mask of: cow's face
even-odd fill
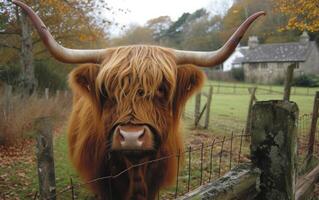
[[[157,150],[169,137],[174,137],[173,123],[178,123],[181,111],[187,99],[196,89],[200,87],[203,81],[203,73],[194,66],[176,66],[174,57],[169,50],[163,48],[146,46],[131,46],[129,47],[122,47],[115,49],[111,55],[105,59],[101,65],[84,65],[74,70],[71,74],[71,84],[75,93],[86,96],[85,100],[91,102],[98,121],[101,127],[98,130],[105,135],[106,144],[111,151],[119,151],[127,153],[146,152]]]

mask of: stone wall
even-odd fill
[[[242,66],[244,66],[245,80],[249,82],[266,84],[267,83],[278,83],[282,80],[284,80],[285,73],[287,68],[292,63],[286,62],[288,63],[256,63],[252,64],[250,63],[246,63]]]
[[[286,72],[288,66],[294,63],[290,62],[283,62],[281,63],[245,63],[243,64],[245,77],[245,80],[249,82],[257,83],[261,83],[265,84],[270,83],[281,83],[284,79]],[[312,58],[310,60],[309,58],[306,62],[302,62],[298,63],[299,66],[295,69],[294,73],[294,77],[295,77],[306,74],[306,75],[313,74],[318,74],[319,72],[319,52],[317,51],[313,51],[311,55],[308,56]]]
[[[308,58],[304,65],[302,69],[305,74],[318,74],[319,72],[319,51],[317,46],[312,47],[314,48],[308,56]]]

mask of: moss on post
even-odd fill
[[[44,117],[42,118],[38,118],[35,123],[38,135],[37,136],[37,160],[39,184],[40,199],[46,199],[55,200],[56,198],[55,170],[54,166],[53,145],[52,127],[52,123],[50,117]]]
[[[256,199],[263,200],[295,200],[295,195],[296,169],[297,121],[299,112],[298,107],[295,103],[286,101],[262,101],[255,104],[252,111],[252,134],[251,155],[253,164],[260,168],[262,172],[260,180],[260,190],[261,190]]]

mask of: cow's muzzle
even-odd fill
[[[148,125],[144,125],[127,124],[123,125],[119,125],[114,129],[112,137],[112,141],[111,150],[115,151],[119,150],[120,151],[137,151],[135,150],[142,151],[147,150],[147,151],[151,150],[155,150],[156,146],[157,146],[156,141],[157,141],[156,136],[157,135],[152,128],[151,129]]]

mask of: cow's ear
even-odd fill
[[[179,117],[184,107],[187,100],[197,91],[201,88],[205,80],[205,76],[203,72],[195,66],[191,65],[180,65],[182,66],[178,66],[177,74],[176,89],[174,97],[173,108],[174,106],[174,116]]]
[[[78,67],[73,70],[72,71],[69,76],[69,82],[70,86],[74,93],[75,97],[80,96],[85,96],[89,98],[94,101],[98,100],[95,84],[97,75],[98,75],[99,71],[99,65],[93,64],[85,64]]]

